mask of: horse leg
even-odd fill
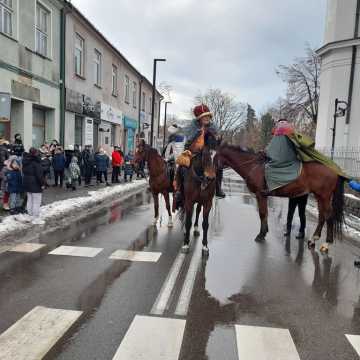
[[[209,214],[211,209],[212,203],[210,202],[206,204],[203,209],[203,220],[202,225],[203,231],[203,235],[202,246],[203,244],[202,251],[202,256],[204,257],[208,257],[209,255],[208,242],[207,235],[208,237],[209,218]]]
[[[163,194],[165,199],[166,207],[168,214],[169,217],[168,222],[168,227],[171,228],[173,227],[172,212],[171,214],[170,201],[169,192],[167,191],[166,190]]]
[[[193,208],[193,204],[191,203],[192,204],[186,203],[188,204],[185,204],[186,219],[185,220],[185,229],[184,244],[182,248],[182,253],[186,253],[185,254],[189,252],[190,234],[190,232],[192,224]]]
[[[324,215],[327,225],[327,232],[326,243],[322,244],[320,248],[320,252],[324,253],[328,253],[329,251],[329,245],[333,243],[334,239],[334,220],[332,215],[333,211],[333,209],[331,201],[331,196],[323,203],[325,203],[325,208]]]
[[[256,238],[255,241],[260,242],[264,241],[267,234],[269,230],[268,225],[268,220],[267,222],[268,216],[268,203],[267,198],[259,194],[257,195],[256,196],[258,205],[258,209],[261,222],[260,232],[259,233]]]
[[[155,215],[153,223],[154,226],[156,226],[159,219],[159,194],[155,193],[153,193],[154,205]]]
[[[315,248],[315,242],[319,240],[321,237],[322,230],[325,222],[325,203],[323,199],[318,195],[315,195],[318,203],[318,224],[313,235],[312,239],[308,241],[308,247],[311,248]]]
[[[199,203],[198,202],[196,209],[196,217],[194,225],[194,236],[196,237],[200,236],[200,233],[198,228],[199,218],[201,211],[202,205]]]

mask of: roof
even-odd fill
[[[105,37],[82,13],[79,9],[70,2],[70,0],[64,0],[65,6],[72,11],[74,11],[85,23],[88,26],[100,37],[102,41],[108,45],[122,60],[124,62],[142,79],[140,80],[147,82],[152,88],[152,82],[149,81],[136,67],[132,65],[128,59]],[[162,97],[161,93],[157,90],[156,90],[159,96],[162,98]]]

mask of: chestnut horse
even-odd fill
[[[309,247],[315,247],[315,241],[320,239],[322,230],[325,222],[327,223],[327,232],[326,243],[321,246],[320,251],[328,252],[328,244],[333,243],[334,235],[341,236],[344,213],[344,185],[345,179],[337,175],[334,171],[322,164],[314,161],[314,162],[303,163],[301,174],[295,181],[271,192],[268,196],[287,197],[297,197],[309,193],[313,193],[318,203],[319,216],[317,227],[312,238],[308,243]],[[267,198],[263,193],[265,186],[265,162],[263,156],[245,150],[240,147],[222,144],[217,151],[217,155],[218,159],[224,166],[228,166],[235,170],[245,181],[249,190],[256,195],[261,223],[260,231],[256,238],[256,241],[263,241],[268,231],[268,209]]]
[[[139,144],[138,149],[135,155],[135,166],[138,166],[141,161],[147,162],[149,171],[149,184],[152,195],[153,194],[155,215],[153,224],[156,226],[159,219],[159,194],[162,194],[164,197],[169,218],[168,223],[168,227],[172,227],[173,223],[171,210],[170,203],[170,198],[169,194],[173,191],[172,186],[171,180],[168,175],[166,162],[159,154],[157,150],[153,148],[146,144],[144,140],[141,140]]]

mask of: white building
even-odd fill
[[[331,148],[332,142],[332,136],[333,120],[335,108],[335,99],[349,103],[349,108],[345,117],[339,117],[337,120],[335,143],[335,148],[347,148],[360,146],[360,68],[359,60],[360,56],[359,18],[360,0],[328,0],[328,4],[324,44],[317,52],[321,58],[320,96],[319,111],[316,138],[316,143],[318,148]]]

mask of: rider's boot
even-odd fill
[[[222,189],[222,188],[223,170],[222,168],[217,170],[216,179],[216,196],[219,198],[225,198],[226,196]]]

